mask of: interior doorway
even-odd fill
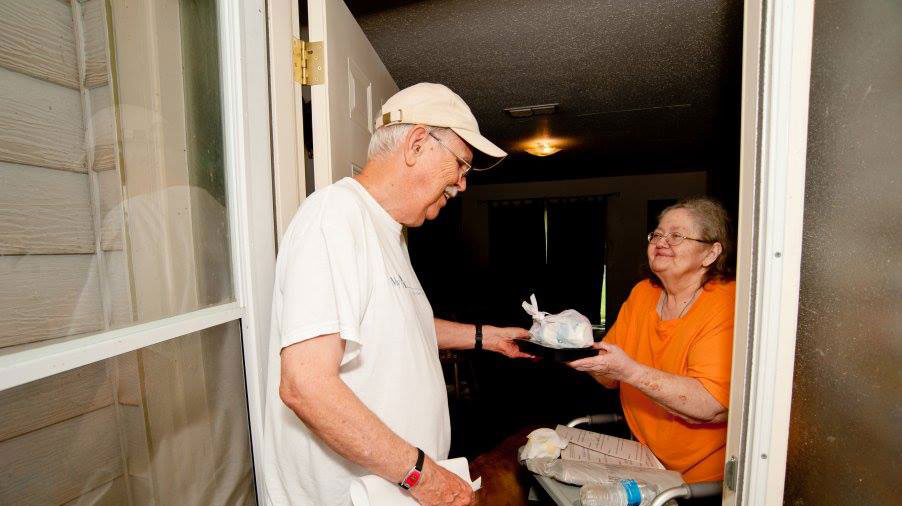
[[[375,2],[349,0],[345,3],[400,88],[422,81],[445,83],[471,106],[484,134],[510,152],[508,160],[494,170],[468,178],[468,190],[449,204],[435,221],[407,232],[412,260],[437,316],[458,320],[530,327],[530,318],[519,305],[535,292],[541,308],[554,313],[574,307],[600,326],[604,287],[606,315],[611,322],[641,274],[647,235],[666,203],[704,193],[722,201],[736,220],[739,189],[739,147],[743,2],[727,0],[644,4],[632,2],[537,2],[409,1]],[[529,424],[551,426],[585,414],[619,410],[618,398],[565,366],[513,362],[464,352],[445,355],[450,378],[465,383],[452,388],[452,413],[455,439],[452,452],[472,457],[490,449],[502,439]],[[539,138],[549,138],[560,151],[547,157],[528,154],[529,143]],[[551,109],[535,108],[528,113],[513,111],[551,103]]]
[[[767,474],[751,497],[762,497],[761,490],[771,490],[768,497],[780,497],[786,443],[780,445],[788,424],[788,397],[791,390],[791,368],[762,369],[758,364],[762,358],[792,363],[792,349],[777,345],[795,337],[787,334],[795,323],[800,215],[799,196],[803,190],[811,5],[775,4],[759,2],[693,2],[688,9],[704,22],[723,18],[725,11],[717,6],[733,6],[735,30],[717,31],[704,39],[735,48],[739,56],[728,61],[735,83],[726,87],[737,101],[718,109],[719,121],[709,116],[710,122],[672,121],[669,123],[652,123],[652,128],[632,131],[698,133],[690,127],[701,125],[713,136],[705,149],[694,150],[727,163],[702,164],[698,159],[687,173],[684,165],[690,160],[678,149],[663,150],[672,156],[657,165],[651,174],[635,175],[638,164],[617,164],[614,155],[601,165],[576,156],[576,163],[543,174],[540,159],[523,155],[527,146],[504,145],[503,138],[486,130],[489,124],[474,105],[476,114],[485,133],[513,152],[519,151],[526,161],[515,174],[526,181],[511,181],[494,171],[481,184],[471,184],[461,200],[454,201],[442,213],[451,216],[456,206],[462,223],[470,221],[462,217],[476,216],[478,228],[487,226],[478,222],[484,219],[477,215],[466,215],[468,207],[493,198],[477,197],[477,192],[493,192],[499,185],[509,185],[507,195],[519,198],[555,197],[568,194],[560,190],[568,178],[578,182],[578,194],[606,195],[606,310],[620,306],[636,275],[637,259],[642,259],[643,241],[633,241],[644,235],[651,209],[647,202],[707,192],[724,202],[736,221],[738,231],[738,270],[736,332],[728,452],[737,463],[735,487],[725,491],[725,505],[745,503],[736,490],[749,490],[752,469],[745,464],[754,464],[760,475]],[[306,13],[305,4],[312,16],[309,36],[313,40],[326,36],[326,61],[329,61],[328,46],[345,45],[345,39],[329,40],[323,16],[324,6],[345,12],[373,56],[381,61],[383,55],[369,46],[379,37],[394,41],[398,25],[411,24],[433,3],[402,0],[370,5],[368,2],[306,1],[292,7],[294,20]],[[472,81],[484,84],[500,65],[524,60],[479,59],[479,38],[468,28],[457,34],[445,32],[447,45],[439,52],[425,44],[443,32],[431,28],[425,29],[412,39],[419,49],[399,53],[402,69],[413,70],[415,63],[440,56],[454,68],[432,79],[459,87],[455,77],[471,75],[466,65],[476,62],[483,70]],[[490,8],[471,1],[439,2],[452,7],[454,12],[432,17],[433,22],[451,26],[490,18],[499,31],[521,31],[516,47],[485,46],[502,56],[515,51],[534,61],[550,54],[545,48],[573,48],[560,40],[537,39],[535,30],[522,29],[526,22],[542,22],[550,17],[538,11],[517,19],[475,15],[474,8]],[[348,121],[348,110],[333,117],[317,118],[317,93],[321,104],[345,104],[346,109],[357,103],[352,101],[348,66],[344,60],[328,68],[339,71],[335,80],[312,88],[312,125],[330,125],[330,121]],[[713,72],[709,56],[679,45],[699,34],[686,26],[677,24],[683,31],[667,38],[667,28],[673,28],[673,16],[655,16],[655,22],[642,34],[698,57],[677,67],[687,69],[701,69],[710,77]],[[637,150],[625,137],[611,134],[606,154],[632,149],[632,161],[649,161],[648,156],[662,150]],[[582,110],[579,117],[605,119],[624,124],[623,115],[647,119],[649,110],[611,109],[607,115]],[[481,88],[480,97],[506,98],[505,92],[540,89],[527,83],[533,77],[524,71],[502,92]],[[533,116],[512,118],[515,125],[552,125],[552,116],[536,117],[535,110],[561,112],[560,104],[551,108],[529,103]],[[364,31],[367,17],[385,21],[384,7],[389,10],[407,9],[408,18],[395,19],[395,23],[376,23],[374,35]],[[658,86],[609,95],[627,97],[657,97],[668,91],[662,81],[653,81]],[[334,140],[313,131],[312,149],[324,154]],[[286,40],[271,33],[271,56],[285,53]],[[745,460],[754,456],[758,448],[771,450],[765,466]],[[290,215],[297,206],[289,200],[277,205],[277,214]],[[684,104],[662,109],[663,113],[682,115],[688,111]],[[767,306],[770,323],[780,323],[774,327],[762,326],[760,309]],[[581,153],[580,149],[564,150],[545,159],[562,161],[567,153]],[[649,54],[669,54],[667,51],[637,51],[635,57],[647,62]],[[378,111],[380,101],[366,96],[370,112]],[[603,180],[610,182],[602,191],[588,183]],[[586,177],[585,171],[600,170],[604,173],[598,178]],[[286,94],[274,94],[273,114],[282,109],[275,103]],[[609,81],[592,82],[610,93]],[[487,252],[467,252],[487,262]],[[641,84],[631,73],[625,81],[628,84]],[[612,46],[625,45],[624,39],[613,38]],[[729,171],[711,171],[710,167],[727,167]],[[558,31],[570,35],[571,24]],[[550,193],[540,188],[547,185],[556,189]],[[274,162],[277,180],[282,169]],[[662,78],[673,77],[673,72],[661,73]],[[409,83],[391,77],[396,85]],[[279,201],[280,185],[276,185],[276,200]],[[577,11],[591,18],[589,10]],[[770,264],[778,262],[780,267],[772,270]],[[517,8],[531,2],[516,2]],[[758,427],[753,439],[750,429]],[[599,57],[598,50],[587,58]],[[666,25],[662,34],[657,25]],[[427,77],[411,78],[412,83]]]
[[[673,98],[668,87],[682,70],[699,72],[726,87],[715,115],[690,122],[684,115],[696,109],[678,101],[663,107],[571,111],[584,121],[607,120],[615,126],[606,130],[578,129],[583,132],[605,132],[608,142],[601,154],[629,153],[627,165],[613,155],[602,165],[576,156],[575,162],[549,171],[543,161],[525,156],[517,171],[494,171],[443,212],[474,218],[476,227],[487,227],[463,209],[478,204],[477,192],[491,192],[503,184],[513,184],[506,197],[528,198],[562,196],[563,177],[578,181],[579,194],[607,195],[606,232],[604,281],[607,313],[619,306],[631,286],[648,219],[648,201],[679,198],[689,186],[720,198],[737,219],[737,290],[724,504],[777,504],[782,500],[797,315],[813,12],[813,2],[708,1],[672,3],[677,12],[627,16],[656,8],[657,3],[611,2],[586,7],[587,2],[509,2],[520,10],[514,17],[484,12],[496,3],[460,0],[447,2],[310,0],[286,5],[270,4],[270,58],[289,63],[271,67],[273,102],[273,138],[277,225],[281,231],[304,197],[304,162],[290,155],[307,123],[324,126],[349,120],[352,106],[349,65],[343,59],[329,66],[329,46],[348,46],[348,39],[334,38],[339,30],[325,30],[337,17],[362,45],[358,49],[381,62],[384,51],[377,53],[370,43],[405,41],[410,45],[387,60],[403,85],[429,78],[422,65],[437,59],[447,67],[431,77],[461,91],[474,82],[479,90],[469,100],[486,133],[511,149],[486,118],[506,118],[491,100],[507,104],[511,94],[551,89],[530,84],[537,76],[565,86],[572,81],[558,79],[562,72],[586,61],[618,62],[608,75],[574,83],[575,104],[601,89],[602,98]],[[298,19],[309,12],[310,39],[324,38],[326,68],[331,72],[324,86],[311,86],[312,121],[302,121],[300,112],[286,122],[286,109],[302,110],[301,89],[290,73],[291,35],[299,36]],[[638,147],[622,134],[625,116],[638,120],[656,116],[654,110],[672,121],[636,123],[631,131],[674,133],[667,141],[699,139],[697,126],[708,132],[708,143],[687,144],[689,151],[713,157],[693,161],[673,145]],[[513,125],[533,126],[516,138],[535,135],[536,126],[554,125],[552,118],[562,104],[537,103],[542,97],[512,112]],[[604,19],[624,21],[602,35],[609,36],[606,44],[590,46],[575,27]],[[487,28],[481,21],[489,21],[490,31],[517,36],[506,46],[489,45],[476,28]],[[662,55],[672,56],[650,80],[641,80],[634,70]],[[560,161],[580,149],[557,151],[557,145],[533,142],[532,149]],[[331,149],[331,134],[312,134],[313,159]],[[730,49],[719,74],[705,41]],[[513,62],[520,65],[500,90],[482,86],[510,70]],[[379,109],[379,98],[364,92],[370,113]],[[324,107],[344,103],[336,117],[322,116]],[[638,168],[655,166],[656,173],[631,177]],[[604,50],[619,50],[628,57],[613,61]],[[696,30],[713,22],[719,28],[702,35]],[[428,9],[440,3],[451,10],[440,14]],[[588,182],[610,181],[601,192]],[[658,153],[658,165],[639,163]],[[468,252],[487,262],[487,251]],[[586,170],[604,172],[597,178],[585,177]],[[379,72],[396,81],[384,64]],[[476,104],[489,101],[486,115]],[[692,13],[694,25],[686,23],[685,13]],[[528,179],[520,182],[505,179],[510,175]],[[556,189],[550,193],[540,188],[545,184]],[[590,55],[573,56],[588,47]],[[705,89],[689,86],[687,94]],[[664,41],[666,48],[649,46]]]

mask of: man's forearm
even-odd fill
[[[516,327],[496,327],[485,324],[482,328],[482,349],[502,354],[510,358],[535,358],[530,355],[521,351],[515,341],[519,339],[524,339],[528,337],[528,330]],[[476,326],[472,324],[465,324],[434,318],[438,348],[443,349],[460,350],[473,349],[476,342]]]
[[[637,370],[628,378],[621,380],[635,387],[673,414],[678,416],[692,423],[715,423],[725,421],[727,411],[704,387],[697,379],[668,373],[642,364],[638,364]]]
[[[416,461],[416,449],[393,432],[373,413],[368,409],[339,377],[316,379],[294,395],[283,396],[283,400],[316,435],[338,454],[393,483],[399,483]]]
[[[450,349],[454,350],[473,349],[475,344],[475,325],[461,323],[435,318],[435,325],[438,345],[439,349]]]

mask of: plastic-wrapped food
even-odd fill
[[[531,303],[523,301],[522,306],[526,312],[532,316],[533,323],[529,331],[530,341],[546,347],[559,349],[574,348],[585,348],[593,345],[593,339],[591,323],[589,319],[573,309],[569,309],[557,314],[551,315],[538,309],[536,298],[534,294],[530,298]]]
[[[680,474],[674,471],[631,466],[546,458],[527,459],[524,464],[531,472],[544,476],[550,477],[562,482],[580,486],[595,483],[603,483],[618,482],[622,480],[641,480],[662,490],[681,485],[684,483]]]

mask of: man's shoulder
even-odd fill
[[[346,178],[315,191],[307,198],[301,208],[321,209],[333,213],[338,213],[349,210],[359,210],[365,206],[362,196],[356,191],[350,178]]]
[[[312,225],[319,227],[324,225],[335,226],[351,225],[359,221],[365,210],[365,203],[359,193],[345,179],[313,192],[300,207],[292,222],[292,226]]]
[[[316,191],[306,198],[292,219],[281,242],[280,252],[312,247],[319,242],[310,237],[324,237],[325,233],[345,237],[358,237],[364,226],[365,206],[354,190],[338,182]]]

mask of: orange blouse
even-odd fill
[[[724,406],[728,406],[730,381],[735,291],[735,282],[707,284],[687,313],[680,319],[661,321],[656,309],[662,291],[646,280],[637,284],[622,307],[615,323],[604,340],[618,346],[637,362],[672,374],[696,378],[713,397]],[[691,424],[668,412],[635,387],[627,384],[620,384],[620,396],[627,423],[637,439],[648,446],[668,469],[679,471],[687,483],[723,479],[727,423],[707,424]]]

